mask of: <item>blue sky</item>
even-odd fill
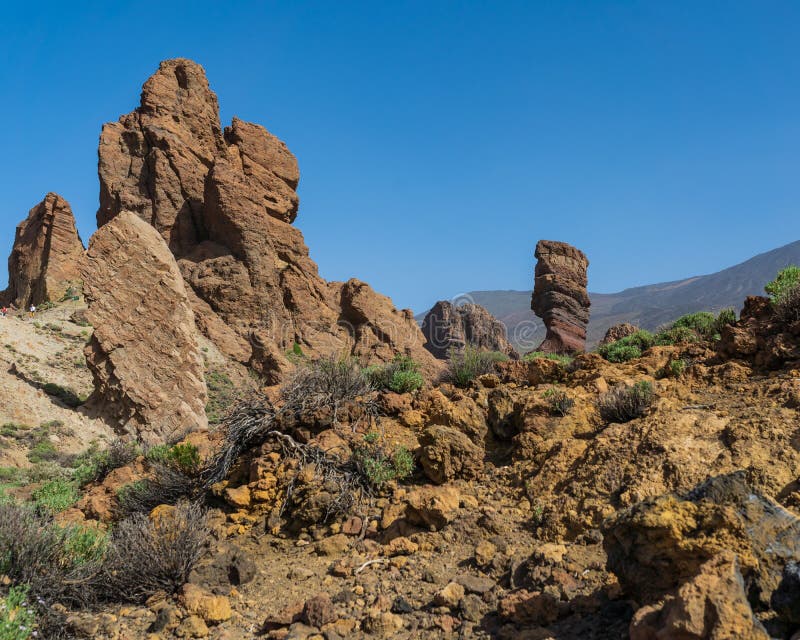
[[[142,83],[166,57],[189,57],[203,64],[220,101],[223,124],[235,116],[262,124],[287,142],[301,167],[299,225],[324,278],[361,277],[401,306],[422,311],[436,300],[473,289],[525,289],[532,286],[533,250],[538,238],[568,240],[590,257],[590,290],[603,292],[715,271],[800,237],[800,2],[576,2],[148,2],[133,2],[70,2],[4,3],[0,19],[0,114],[4,128],[0,173],[0,283],[16,225],[47,191],[57,191],[72,204],[85,243],[94,230],[98,195],[96,150],[101,124],[135,108]]]

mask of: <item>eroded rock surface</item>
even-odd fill
[[[586,331],[589,319],[590,300],[587,291],[587,270],[589,262],[584,253],[568,244],[555,241],[542,240],[537,243],[535,254],[537,261],[535,269],[535,281],[531,304],[531,308],[544,322],[547,329],[546,337],[537,350],[558,353],[583,351],[585,349]]]
[[[203,363],[191,308],[179,269],[163,238],[153,228],[131,212],[122,212],[92,235],[84,266],[85,294],[88,305],[87,317],[96,330],[85,350],[87,363],[94,377],[95,392],[88,402],[114,421],[120,430],[149,442],[174,441],[185,432],[206,426],[205,406],[207,397]]]
[[[639,331],[638,327],[629,323],[620,323],[612,326],[608,329],[600,343],[602,345],[609,344],[631,335]]]
[[[18,225],[12,251],[8,261],[9,287],[0,297],[21,309],[48,301],[54,302],[60,300],[71,287],[77,289],[80,285],[80,265],[84,252],[84,248],[76,228],[72,211],[68,203],[56,193],[48,193],[42,201],[31,209],[26,219]]]
[[[438,301],[423,320],[422,331],[426,340],[425,347],[436,357],[442,359],[447,358],[451,349],[462,350],[466,344],[481,349],[503,352],[515,359],[519,356],[508,341],[505,326],[482,306],[472,303],[456,306],[447,301]]]
[[[269,383],[276,383],[290,366],[285,354],[296,344],[309,356],[346,351],[378,361],[390,360],[398,351],[413,356],[427,372],[438,370],[437,362],[422,348],[423,337],[410,312],[397,311],[389,300],[361,282],[329,283],[320,277],[300,231],[291,224],[297,215],[299,170],[296,160],[283,142],[258,125],[236,119],[222,131],[216,95],[210,89],[203,68],[188,59],[165,60],[143,87],[140,107],[103,128],[99,150],[101,205],[96,218],[101,226],[128,209],[157,229],[177,259],[183,276],[197,299],[192,301],[199,329],[230,357],[253,366]]]

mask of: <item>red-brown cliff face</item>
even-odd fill
[[[388,361],[397,351],[413,356],[426,370],[435,371],[439,365],[422,346],[424,339],[411,314],[396,311],[390,301],[362,282],[328,283],[320,277],[300,231],[292,225],[298,210],[299,165],[284,143],[260,126],[236,119],[222,132],[216,95],[210,89],[203,68],[188,59],[165,60],[143,87],[140,107],[103,128],[99,145],[100,205],[97,217],[100,226],[129,209],[157,229],[172,251],[191,290],[189,294],[199,328],[227,354],[254,367],[269,380],[277,381],[288,364],[285,354],[296,342],[309,356],[338,350]]]
[[[26,219],[18,225],[14,243],[8,262],[9,286],[1,296],[6,302],[22,308],[60,299],[70,287],[77,287],[80,283],[80,265],[84,251],[69,204],[57,194],[48,192],[44,200],[31,209]]]

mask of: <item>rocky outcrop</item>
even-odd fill
[[[759,368],[772,369],[780,368],[786,362],[800,360],[800,322],[787,323],[779,318],[769,298],[749,295],[746,299],[738,321],[721,329],[721,338],[717,344],[717,349],[723,357],[745,360]]]
[[[438,301],[423,319],[422,331],[426,340],[425,348],[438,358],[446,359],[451,350],[462,350],[466,344],[480,349],[503,352],[516,360],[519,356],[508,341],[505,326],[482,306],[470,303],[456,306],[447,301]]]
[[[589,262],[584,253],[568,244],[561,242],[542,240],[537,243],[535,254],[537,261],[535,269],[535,281],[531,304],[532,310],[543,320],[547,330],[546,337],[537,350],[556,353],[577,352],[585,350],[586,330],[589,319],[590,300],[587,291],[587,270]]]
[[[710,479],[684,497],[672,494],[647,499],[620,513],[604,526],[604,546],[608,555],[608,566],[617,576],[624,590],[644,603],[654,602],[700,573],[701,567],[723,549],[735,551],[750,603],[768,608],[771,595],[781,581],[783,569],[788,562],[800,560],[800,520],[777,504],[753,491],[744,480],[744,471]]]
[[[95,328],[91,340],[85,349],[86,360],[95,380],[95,391],[88,404],[112,420],[122,432],[152,443],[177,440],[185,432],[206,426],[205,406],[207,397],[202,356],[199,348],[193,315],[180,271],[164,240],[153,228],[131,212],[122,212],[92,235],[84,266],[85,296],[88,303],[87,319]]]
[[[398,352],[410,354],[429,372],[439,368],[435,361],[422,347],[423,337],[409,313],[396,311],[388,298],[379,295],[361,282],[327,283],[319,275],[300,231],[291,224],[298,213],[298,163],[284,143],[260,126],[236,119],[222,132],[216,95],[210,90],[203,68],[188,59],[166,60],[143,87],[139,108],[102,128],[99,152],[101,191],[98,225],[105,224],[128,209],[156,228],[178,260],[180,270],[197,299],[192,301],[199,329],[227,355],[253,366],[270,383],[276,383],[290,366],[285,354],[297,343],[308,356],[347,351],[379,361],[390,360]]]
[[[698,574],[688,581],[658,604],[645,607],[636,612],[630,626],[630,640],[703,640],[711,638],[725,638],[741,640],[769,640],[770,636],[754,615],[746,596],[743,580],[738,568],[736,554],[725,550],[701,566]]]
[[[612,326],[608,329],[600,343],[600,345],[610,344],[635,333],[640,330],[637,326],[629,323],[620,323]]]
[[[76,228],[72,211],[68,203],[56,193],[48,193],[42,202],[31,209],[26,219],[18,225],[12,251],[8,261],[9,287],[0,297],[19,308],[60,300],[71,287],[77,289],[80,285],[80,265],[84,252],[84,248]]]

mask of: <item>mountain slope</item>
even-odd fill
[[[745,296],[763,294],[763,286],[772,279],[778,270],[790,264],[800,264],[800,240],[755,256],[746,261],[713,274],[693,277],[681,280],[637,287],[610,294],[590,293],[592,304],[588,336],[589,345],[594,345],[601,339],[608,327],[620,322],[630,322],[646,329],[652,330],[687,313],[703,310],[715,311],[727,307],[739,309]],[[544,336],[544,327],[530,309],[531,291],[474,291],[459,297],[459,301],[468,299],[485,307],[507,327],[509,339],[518,350],[525,351],[535,348]]]

